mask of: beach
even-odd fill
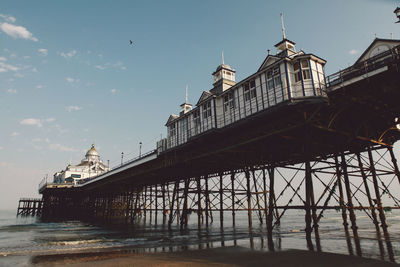
[[[209,249],[180,251],[174,252],[146,253],[122,253],[117,251],[109,252],[79,253],[48,255],[35,256],[31,260],[32,265],[37,266],[94,266],[98,267],[115,266],[187,266],[195,267],[200,266],[274,266],[285,267],[294,266],[299,267],[306,266],[311,267],[324,266],[328,267],[339,266],[343,267],[352,266],[374,267],[399,266],[398,264],[377,260],[324,252],[317,252],[298,250],[291,250],[275,252],[269,252],[255,251],[247,248],[239,247],[221,247]]]

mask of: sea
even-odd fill
[[[151,221],[142,219],[131,225],[106,225],[94,222],[86,222],[75,220],[44,222],[39,217],[16,217],[16,210],[2,210],[0,214],[0,266],[31,266],[33,258],[43,255],[111,251],[121,251],[129,253],[147,253],[214,248],[224,246],[238,246],[268,252],[267,231],[264,218],[262,225],[253,212],[253,227],[248,227],[247,212],[237,213],[235,227],[233,227],[230,213],[224,213],[224,227],[221,229],[217,211],[213,217],[213,222],[207,227],[203,226],[198,230],[196,214],[190,217],[187,229],[181,230],[175,222],[170,229],[162,223],[161,215],[157,218],[158,224],[154,224],[154,214]],[[305,229],[304,211],[288,210],[282,218],[281,223],[274,228],[274,246],[276,251],[294,249],[307,249],[304,227]],[[322,251],[344,254],[349,254],[342,222],[341,213],[335,210],[326,210],[319,224],[319,229]],[[370,217],[364,211],[356,211],[358,230],[363,257],[381,259],[375,228]],[[393,210],[386,213],[387,222],[389,226],[390,242],[393,248],[396,262],[400,262],[400,210]],[[384,259],[388,261],[387,244],[382,235],[382,241],[385,251]],[[352,247],[355,254],[354,240],[352,240]]]

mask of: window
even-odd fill
[[[249,101],[251,99],[256,97],[256,91],[255,80],[252,80],[247,83],[245,83],[243,87],[244,89],[244,93],[245,101]]]
[[[175,136],[176,134],[176,127],[175,123],[174,123],[170,125],[170,136]]]
[[[309,61],[307,60],[302,60],[301,63],[303,79],[306,80],[311,79],[311,75],[310,70]]]
[[[181,123],[181,130],[180,135],[185,136],[187,131],[187,124],[186,117],[182,119],[180,123]]]
[[[199,132],[200,128],[200,109],[196,109],[193,113],[193,121],[195,130],[195,134],[197,134]]]
[[[281,78],[280,71],[279,67],[277,67],[273,69],[274,85],[276,86],[280,86],[281,84]]]
[[[295,62],[293,66],[294,68],[294,70],[295,82],[299,82],[301,79],[300,69],[300,65],[299,62]]]
[[[230,109],[234,109],[234,103],[233,92],[230,92],[224,96],[224,112],[228,111]]]
[[[203,104],[203,118],[209,118],[207,117],[211,116],[211,101],[206,102],[208,103]]]

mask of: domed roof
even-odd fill
[[[222,69],[226,69],[231,70],[233,69],[228,65],[226,64],[222,64],[218,66],[216,70],[216,72]]]
[[[91,147],[89,150],[88,150],[85,156],[87,157],[92,156],[97,156],[98,158],[99,154],[95,148],[93,143]]]

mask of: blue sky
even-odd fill
[[[165,123],[170,113],[177,113],[185,95],[185,88],[188,83],[190,102],[196,103],[202,91],[212,87],[211,74],[221,62],[221,51],[224,50],[225,62],[237,71],[236,80],[240,80],[255,72],[266,56],[268,48],[275,52],[273,45],[282,39],[279,13],[284,12],[287,37],[297,43],[297,48],[317,55],[327,60],[326,73],[330,74],[353,63],[376,37],[400,39],[400,24],[395,24],[396,19],[393,10],[400,5],[399,1],[354,0],[350,1],[237,1],[11,1],[3,0],[0,9],[0,154],[0,208],[16,208],[18,197],[37,197],[37,186],[42,178],[64,168],[69,162],[78,163],[94,142],[103,160],[115,165],[119,162],[121,151],[129,158],[138,155],[139,142],[143,142],[143,151],[151,150],[160,136],[166,134]],[[128,45],[131,38],[135,45]]]

